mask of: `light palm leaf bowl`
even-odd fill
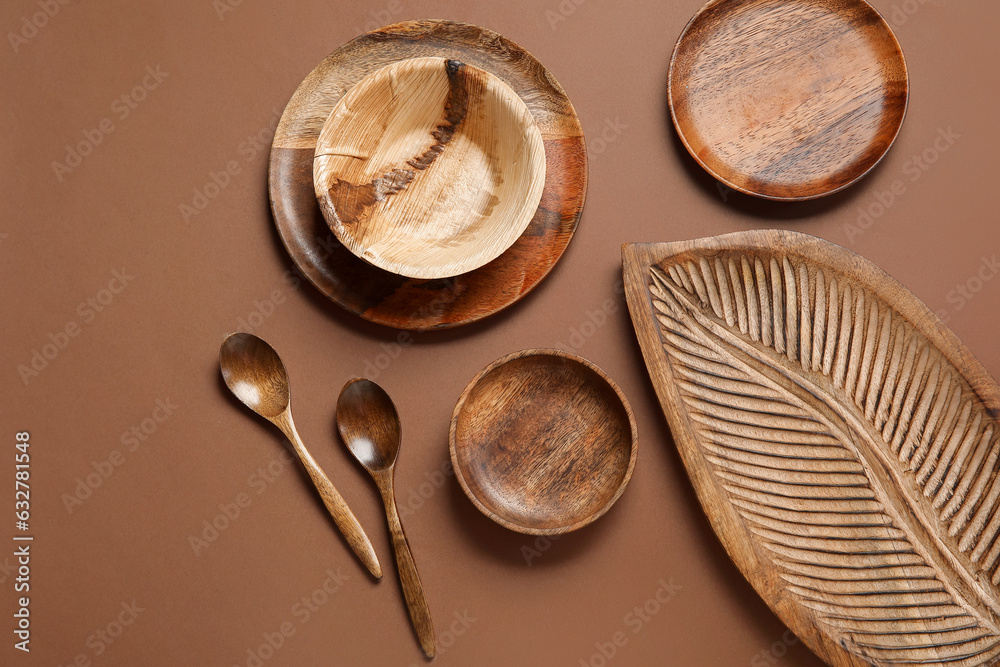
[[[434,279],[459,275],[487,264],[508,249],[526,229],[539,204],[545,179],[545,154],[541,132],[521,98],[495,75],[459,61],[438,57],[423,57],[399,61],[371,73],[352,88],[334,108],[323,127],[316,146],[313,167],[314,188],[325,219],[340,242],[354,254],[378,268],[411,278]]]

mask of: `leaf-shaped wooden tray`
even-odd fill
[[[733,561],[780,618],[830,665],[991,665],[1000,660],[1000,539],[1000,482],[997,384],[954,334],[921,301],[872,263],[840,246],[800,233],[761,230],[679,243],[625,245],[623,259],[627,300],[649,373],[702,506]]]

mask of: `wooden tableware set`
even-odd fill
[[[700,502],[726,551],[764,600],[801,640],[830,665],[988,665],[1000,660],[1000,438],[998,386],[957,337],[917,298],[875,265],[845,248],[801,233],[762,230],[673,243],[628,243],[621,248],[626,300],[650,378]],[[405,330],[444,329],[480,320],[511,305],[536,286],[560,259],[579,222],[587,187],[587,156],[580,122],[565,92],[541,63],[513,42],[487,29],[446,21],[409,21],[358,36],[322,61],[295,91],[276,130],[268,175],[273,215],[282,241],[301,272],[328,298],[365,320]],[[669,105],[676,132],[696,162],[728,188],[776,202],[817,198],[847,188],[868,173],[890,148],[904,120],[909,81],[901,49],[886,21],[865,0],[712,0],[683,28],[669,66]],[[474,506],[503,527],[530,535],[559,534],[581,528],[605,514],[629,484],[638,453],[635,417],[620,387],[592,362],[561,350],[534,349],[511,353],[484,368],[460,394],[450,423],[450,453],[457,480]],[[430,611],[394,502],[393,473],[401,441],[400,421],[392,401],[378,385],[360,377],[345,385],[337,404],[337,426],[345,446],[372,476],[383,498],[405,600],[423,652],[432,658],[436,649]],[[289,409],[289,378],[275,350],[254,335],[233,333],[221,347],[222,374],[234,395],[285,432],[348,544],[376,578],[382,574],[374,549],[349,508],[298,438]]]

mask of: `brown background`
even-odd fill
[[[995,376],[1000,375],[1000,283],[990,262],[1000,250],[996,174],[1000,4],[952,0],[876,0],[903,45],[910,71],[911,104],[902,133],[879,169],[843,194],[813,203],[781,206],[721,192],[678,147],[665,106],[665,83],[672,42],[703,0],[623,2],[584,1],[466,3],[416,0],[272,3],[245,0],[223,13],[211,1],[68,3],[33,34],[22,22],[41,10],[35,0],[11,0],[0,9],[0,30],[32,36],[1,45],[4,211],[0,229],[2,339],[0,373],[0,628],[2,665],[68,665],[81,654],[94,665],[247,665],[248,654],[287,621],[295,631],[264,665],[421,664],[395,577],[385,526],[373,485],[333,436],[334,404],[342,383],[382,362],[375,375],[397,401],[405,431],[396,489],[438,630],[441,665],[602,664],[597,649],[621,631],[627,639],[608,665],[817,665],[817,659],[793,641],[726,557],[697,504],[646,376],[619,288],[621,242],[684,239],[754,228],[781,227],[811,233],[850,247],[879,264],[942,315]],[[556,75],[577,108],[590,144],[590,190],[579,231],[554,273],[520,304],[481,324],[446,333],[417,335],[412,345],[394,349],[395,333],[347,316],[305,284],[295,290],[282,278],[291,265],[273,229],[266,194],[266,154],[276,117],[302,78],[329,52],[366,29],[410,18],[451,18],[490,27],[526,47]],[[528,347],[564,347],[591,359],[618,380],[636,411],[641,450],[631,487],[605,518],[575,534],[540,544],[494,525],[473,509],[453,479],[433,475],[447,463],[447,422],[460,391],[481,367],[505,353]],[[281,301],[255,330],[277,347],[289,368],[299,431],[369,531],[388,576],[378,584],[367,577],[336,534],[302,472],[290,465],[261,487],[254,472],[281,458],[281,435],[230,398],[219,379],[217,356],[220,340],[272,300]],[[14,433],[30,430],[32,463],[31,655],[13,650],[13,515]],[[52,166],[107,117],[114,127],[79,165],[59,180]],[[197,555],[189,541],[242,492],[252,503]],[[81,329],[40,373],[23,381],[18,369],[72,321]],[[63,497],[116,450],[123,463],[70,513]],[[180,210],[231,160],[241,171],[187,222]],[[328,569],[349,577],[306,622],[293,605],[322,586]],[[121,436],[153,416],[157,398],[180,406],[133,452]],[[141,84],[148,66],[167,75],[126,117],[116,99]],[[662,580],[683,587],[638,628],[630,610],[654,598]],[[97,637],[132,600],[143,611],[110,646]],[[100,312],[87,310],[117,270],[135,276]],[[898,182],[902,192],[865,230],[856,221]],[[609,298],[618,308],[586,339],[574,335]],[[912,158],[925,152],[935,163],[914,172]]]

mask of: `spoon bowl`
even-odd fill
[[[391,399],[381,386],[367,379],[356,378],[345,385],[338,400],[337,411],[337,423],[340,434],[345,444],[354,456],[367,470],[384,470],[393,466],[397,458],[401,439],[401,427],[397,411]]]
[[[307,450],[296,430],[290,410],[290,391],[287,372],[278,354],[268,343],[256,336],[246,333],[234,333],[226,338],[220,349],[220,367],[225,383],[235,396],[249,408],[278,427],[290,441],[296,454],[308,473],[324,504],[353,551],[375,578],[381,578],[382,570],[370,541],[354,515],[332,483]]]
[[[253,335],[244,333],[234,333],[226,338],[220,349],[220,365],[224,381],[235,396],[257,414],[270,420],[279,416],[289,407],[290,391],[286,369],[277,353],[268,343]]]
[[[372,477],[382,498],[390,531],[401,584],[411,621],[425,655],[433,659],[436,649],[434,628],[429,608],[412,554],[399,517],[394,497],[393,481],[395,464],[401,440],[401,427],[398,414],[390,396],[377,384],[364,378],[355,378],[346,384],[338,398],[337,413],[337,427],[346,446]]]

